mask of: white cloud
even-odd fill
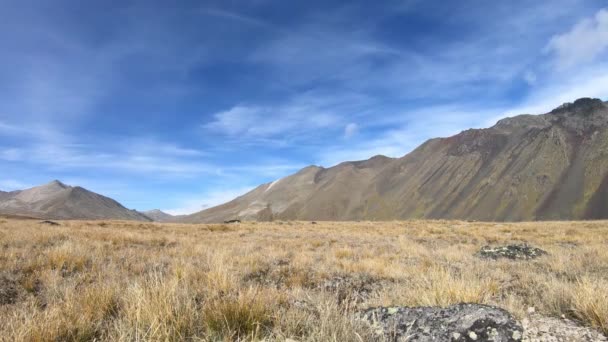
[[[43,139],[26,146],[0,149],[0,159],[13,162],[21,162],[42,165],[52,170],[63,170],[88,168],[127,172],[131,173],[156,177],[171,176],[192,176],[204,173],[214,173],[217,168],[199,160],[203,152],[191,149],[185,149],[173,144],[160,142],[146,139],[142,140],[120,140],[112,143],[108,143],[104,150],[100,150],[96,144],[81,144],[66,142],[60,142]]]
[[[558,77],[554,79],[550,79],[546,82],[548,85],[532,93],[528,96],[527,100],[520,104],[505,109],[500,118],[504,117],[522,114],[541,114],[546,113],[566,102],[572,102],[580,98],[585,97],[600,98],[604,100],[608,98],[608,65],[594,65],[585,70],[577,70],[576,75],[569,75],[569,77]],[[493,117],[492,122],[498,121],[499,117]]]
[[[1,121],[0,122],[0,131],[6,134],[7,133],[14,133],[20,131],[19,128],[12,125],[10,125]]]
[[[23,159],[24,157],[24,152],[22,149],[14,148],[8,148],[0,150],[0,159],[8,161],[19,161]]]
[[[597,12],[593,18],[585,18],[578,23],[568,32],[558,35],[554,35],[546,47],[546,51],[555,53],[558,67],[563,69],[594,61],[598,57],[608,48],[608,9],[602,9]]]
[[[530,71],[526,71],[523,75],[523,77],[526,82],[527,83],[532,86],[536,84],[537,82],[537,76],[534,72]]]
[[[423,4],[434,8],[428,19],[435,19],[450,25],[473,24],[480,28],[475,34],[456,41],[437,37],[412,44],[388,43],[391,39],[377,39],[378,28],[368,24],[374,19],[366,18],[357,22],[357,30],[346,30],[344,23],[353,21],[353,12],[347,10],[315,19],[314,24],[297,26],[277,36],[275,40],[260,46],[250,57],[251,61],[272,67],[270,72],[280,85],[313,85],[324,81],[351,90],[368,93],[381,91],[385,97],[395,96],[408,99],[434,99],[447,100],[481,94],[489,98],[496,94],[501,95],[513,80],[519,79],[524,71],[537,61],[537,55],[529,52],[545,42],[547,33],[560,23],[565,15],[570,15],[582,6],[575,6],[572,0],[557,0],[549,4],[542,2],[526,5],[526,12],[514,11],[513,4],[481,3],[474,8]],[[490,11],[500,16],[500,21],[493,20],[486,15]],[[403,36],[403,42],[416,41],[417,37]],[[398,13],[397,9],[391,9],[392,14]],[[516,36],[517,44],[511,43]],[[413,6],[410,2],[405,8]]]
[[[235,21],[239,23],[256,26],[266,27],[269,28],[274,28],[268,22],[252,17],[244,15],[240,13],[225,10],[216,8],[202,8],[200,11],[204,14],[215,17]]]
[[[368,105],[368,99],[364,96],[351,93],[336,93],[330,97],[319,92],[306,92],[272,106],[250,105],[237,105],[227,110],[214,114],[212,121],[203,125],[204,129],[211,133],[237,138],[264,138],[283,137],[292,138],[300,136],[313,136],[319,134],[319,129],[341,129],[344,124],[344,117],[349,114],[354,115],[361,107]]]
[[[359,127],[356,123],[350,123],[346,125],[344,131],[344,137],[348,139],[352,137],[358,133]]]

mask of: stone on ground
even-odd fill
[[[362,319],[369,323],[379,338],[394,342],[415,341],[421,342],[432,341],[481,341],[510,342],[521,341],[523,337],[523,329],[520,323],[505,310],[495,307],[478,304],[458,304],[446,308],[432,307],[384,307],[368,309],[361,314]]]
[[[526,244],[519,245],[511,245],[491,247],[492,246],[484,246],[477,254],[479,257],[497,260],[495,259],[505,258],[513,260],[528,260],[536,258],[547,254],[548,253],[538,248],[533,247]]]
[[[522,324],[524,328],[524,342],[588,342],[606,342],[608,339],[599,332],[591,328],[581,326],[570,320],[550,317],[545,317],[532,313],[522,320]]]

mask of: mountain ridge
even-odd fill
[[[176,216],[166,213],[159,209],[154,209],[152,210],[151,210],[140,212],[144,215],[156,222],[166,222],[164,223],[175,222],[179,217],[180,216]]]
[[[182,222],[215,222],[231,219],[269,220],[274,219],[334,220],[433,218],[507,221],[569,219],[608,218],[608,155],[608,105],[600,99],[582,98],[570,103],[566,103],[546,114],[536,115],[525,114],[499,120],[493,127],[466,130],[450,137],[429,139],[411,152],[400,158],[374,157],[367,160],[341,163],[329,168],[309,166],[289,176],[259,186],[253,190],[224,204],[184,217]]]
[[[150,219],[134,210],[129,210],[113,199],[97,194],[79,186],[69,186],[57,180],[48,183],[27,189],[0,193],[0,214],[33,217],[44,219],[122,219],[127,220],[150,221]]]

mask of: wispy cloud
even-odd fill
[[[358,124],[354,123],[351,122],[346,125],[344,129],[344,137],[348,139],[352,138],[352,137],[358,133],[359,128]]]
[[[338,120],[332,113],[307,106],[289,105],[278,107],[259,107],[237,106],[225,111],[214,114],[215,120],[205,125],[204,128],[222,134],[236,136],[267,137],[309,129],[326,128],[336,123]]]
[[[570,31],[553,36],[546,47],[546,51],[555,54],[556,58],[556,63],[559,68],[563,69],[594,61],[602,55],[608,48],[608,9],[601,9],[591,18],[586,18],[577,23]]]
[[[267,28],[276,28],[266,21],[250,16],[244,14],[217,8],[201,8],[200,12],[206,15],[229,20],[238,22],[239,23],[249,25],[259,26]]]
[[[95,145],[89,144],[59,143],[48,141],[43,141],[29,146],[0,149],[0,159],[13,162],[21,162],[44,166],[53,170],[88,169],[92,168],[126,172],[154,177],[177,176],[191,176],[199,174],[215,172],[216,168],[202,162],[195,157],[201,156],[202,152],[183,148],[170,144],[148,141],[144,144],[127,141],[116,142],[111,144],[104,149],[100,149]]]
[[[328,96],[318,92],[307,92],[296,95],[281,103],[266,106],[256,105],[237,105],[227,110],[215,113],[212,120],[202,126],[208,133],[242,139],[277,138],[292,140],[304,137],[318,136],[320,132],[331,132],[342,129],[347,116],[355,116],[369,103],[367,97],[353,93],[337,93],[332,96]]]
[[[573,101],[582,97],[591,97],[604,99],[608,99],[608,64],[605,63],[601,64],[595,64],[585,68],[578,69],[574,74],[562,75],[557,75],[553,78],[549,78],[545,80],[547,85],[538,89],[530,94],[524,102],[505,109],[503,116],[508,116],[520,114],[540,114],[545,113],[564,103]]]

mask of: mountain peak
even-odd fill
[[[112,199],[90,191],[78,186],[69,186],[58,180],[54,180],[46,184],[23,190],[0,194],[0,213],[33,217],[53,219],[119,219],[145,221],[151,221],[148,217],[136,212],[127,209],[119,203]]]
[[[164,212],[162,210],[158,209],[152,209],[154,210],[150,210],[142,212],[144,215],[150,218],[154,221],[159,222],[172,222],[175,218],[174,216]]]
[[[572,103],[565,103],[551,111],[552,114],[555,114],[567,112],[571,112],[579,114],[585,114],[595,110],[602,109],[606,108],[606,104],[600,99],[594,98],[580,98]]]
[[[391,158],[381,154],[379,154],[374,156],[370,158],[368,159],[370,160],[389,160],[393,158]]]
[[[46,187],[57,187],[63,189],[65,189],[71,187],[67,185],[58,180],[54,180],[43,186]]]
[[[164,214],[168,215],[168,214],[159,209],[154,209],[150,210],[143,212],[146,214]]]

